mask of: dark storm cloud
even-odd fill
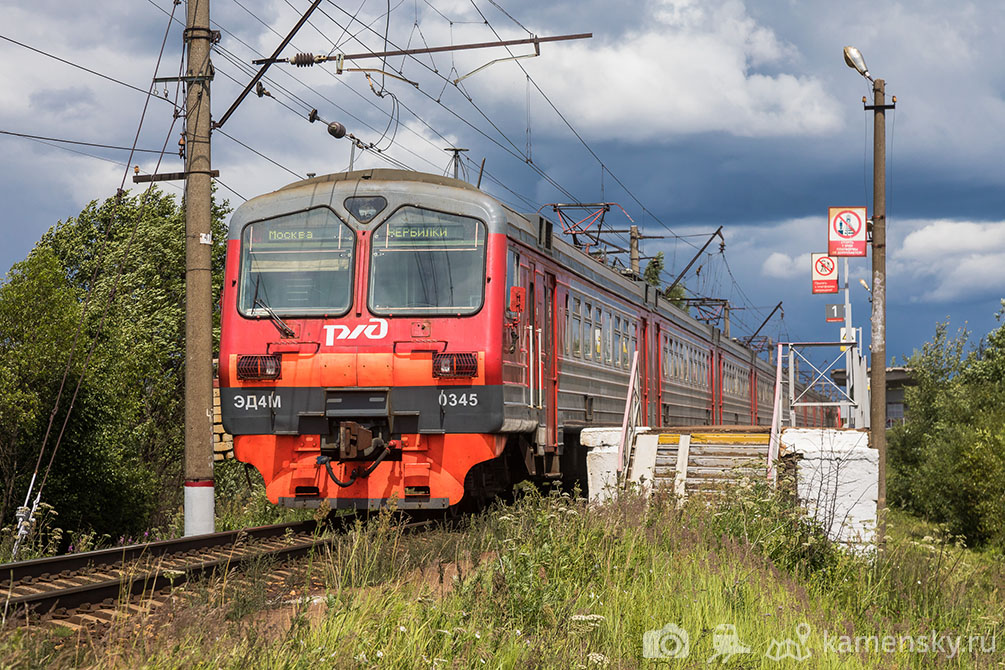
[[[30,94],[29,99],[31,109],[38,116],[45,117],[46,116],[58,119],[72,120],[92,113],[99,103],[97,98],[91,89],[77,86],[63,89],[41,89]]]

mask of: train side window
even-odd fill
[[[507,289],[506,294],[509,295],[509,289],[519,285],[519,276],[520,256],[518,252],[512,248],[508,250],[506,285]]]
[[[571,318],[570,335],[571,339],[570,350],[573,356],[581,356],[581,302],[578,297],[574,297]]]
[[[631,341],[630,354],[628,363],[629,368],[637,350],[638,324],[633,323],[631,327]]]
[[[594,357],[596,361],[602,363],[603,361],[603,342],[602,329],[603,319],[601,307],[595,307],[594,320],[593,326],[594,330],[593,338],[594,340]]]
[[[611,314],[607,311],[603,316],[603,330],[604,352],[604,359],[607,364],[611,366],[612,360],[612,327]]]
[[[579,316],[573,316],[572,320],[571,335],[572,339],[571,348],[572,355],[579,357],[581,356],[581,322]]]
[[[583,334],[584,338],[583,347],[583,355],[588,360],[592,358],[593,342],[592,307],[590,303],[585,303],[584,307],[583,326]]]
[[[669,379],[676,379],[677,373],[677,358],[676,360],[677,352],[673,345],[673,341],[668,338],[666,340],[666,377]]]
[[[661,375],[665,380],[669,376],[668,369],[668,361],[667,338],[663,335],[659,344],[660,348],[661,370],[660,369]]]
[[[627,320],[623,321],[624,331],[623,367],[630,369],[632,357],[634,352],[633,333],[634,329],[634,325],[629,324]]]
[[[616,316],[614,317],[613,340],[613,354],[614,358],[613,362],[615,367],[622,367],[622,360],[621,349],[622,345],[621,332],[621,321],[620,317]]]

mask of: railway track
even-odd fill
[[[107,624],[113,621],[117,613],[140,611],[137,601],[150,599],[190,580],[215,573],[219,574],[252,561],[267,558],[280,562],[306,555],[311,551],[335,540],[339,534],[312,520],[217,533],[0,565],[0,609],[4,619],[44,620],[73,627]]]

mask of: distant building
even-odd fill
[[[905,420],[906,405],[905,400],[905,387],[916,384],[910,368],[900,366],[886,368],[886,391],[887,427],[891,427],[896,424],[901,423]],[[835,384],[843,388],[845,383],[846,374],[844,369],[837,369],[832,371],[832,378]]]

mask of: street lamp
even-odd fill
[[[844,47],[844,58],[847,65],[856,70],[869,81],[873,81],[865,62],[864,58],[861,53],[856,47],[850,46]]]
[[[870,415],[871,440],[878,453],[878,484],[877,499],[878,515],[877,534],[880,544],[885,540],[886,477],[886,358],[885,352],[886,334],[886,200],[885,177],[885,110],[895,108],[896,97],[890,105],[885,104],[885,83],[883,79],[872,79],[861,53],[856,47],[846,46],[844,50],[845,63],[873,83],[874,105],[865,104],[864,109],[874,111],[873,211],[872,216],[872,267],[871,366],[870,384],[871,392]]]

